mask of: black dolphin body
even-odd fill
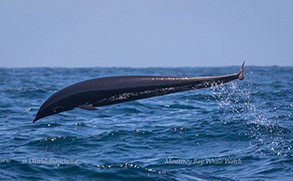
[[[71,110],[75,108],[81,108],[91,110],[97,110],[96,107],[120,103],[140,99],[163,95],[177,92],[210,87],[232,81],[237,79],[244,80],[244,62],[239,73],[232,74],[228,75],[208,77],[179,77],[157,76],[122,76],[98,78],[84,81],[71,85],[56,92],[45,101],[40,108],[33,122],[45,117],[65,111]]]

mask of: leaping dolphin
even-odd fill
[[[97,78],[84,81],[66,87],[58,91],[49,97],[42,105],[38,111],[36,116],[33,122],[45,117],[76,108],[80,108],[90,110],[97,110],[96,107],[120,103],[135,100],[168,94],[172,93],[185,91],[195,89],[205,88],[218,85],[238,79],[243,80],[244,78],[244,61],[239,73],[220,76],[204,77],[180,77],[158,76],[121,76]]]

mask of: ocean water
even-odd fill
[[[156,180],[289,180],[293,178],[293,115],[293,67],[259,67],[249,66],[245,67],[245,74],[246,78],[242,81],[238,80],[221,86],[172,94],[113,105],[101,107],[96,111],[90,111],[77,109],[44,118],[32,124],[32,122],[38,109],[45,100],[56,91],[73,83],[92,78],[119,75],[155,75],[178,76],[215,76],[239,72],[239,67],[195,68],[42,68],[0,68],[0,174],[0,180],[78,180],[82,179],[91,180]]]

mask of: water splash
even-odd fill
[[[278,107],[282,107],[282,105],[274,106],[265,106],[268,105],[272,105],[268,99],[266,102],[261,102],[262,98],[259,96],[266,96],[272,93],[262,87],[262,80],[257,75],[252,72],[249,72],[244,83],[232,82],[227,85],[221,85],[212,87],[212,96],[218,104],[218,110],[223,116],[220,120],[225,124],[229,122],[242,121],[244,128],[243,128],[247,133],[243,133],[251,139],[249,143],[253,148],[257,149],[260,154],[273,154],[286,156],[292,153],[292,145],[286,138],[291,132],[290,130],[279,126],[280,121],[284,121],[283,120],[276,110]],[[289,114],[287,120],[292,116]]]

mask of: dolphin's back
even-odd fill
[[[95,98],[99,92],[108,93],[108,95],[113,94],[120,93],[124,91],[132,91],[133,93],[137,93],[137,91],[142,91],[151,90],[155,88],[160,88],[168,86],[168,87],[191,82],[197,81],[197,78],[178,77],[158,76],[118,76],[114,77],[109,77],[97,78],[84,81],[71,85],[62,89],[55,93],[46,100],[44,104],[50,105],[50,104],[54,103],[57,99],[61,100],[71,96],[84,94],[89,93],[96,93]]]

